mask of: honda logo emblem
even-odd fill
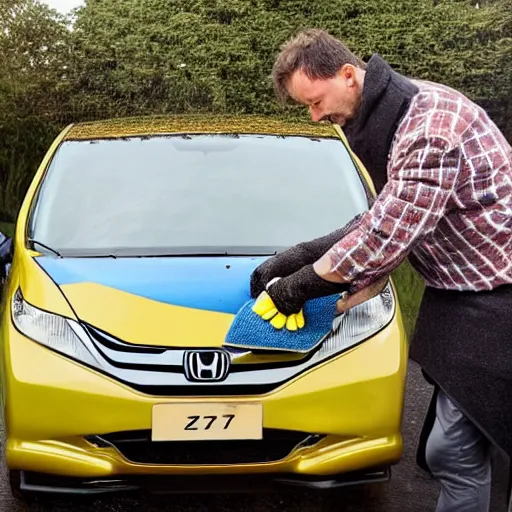
[[[195,382],[201,382],[205,381],[216,382],[222,381],[228,376],[230,361],[230,357],[228,352],[220,351],[187,351],[184,355],[184,370],[186,378],[190,381]]]

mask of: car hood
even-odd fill
[[[38,257],[38,264],[60,289],[74,311],[78,319],[127,343],[180,347],[221,346],[235,315],[245,302],[250,300],[249,284],[251,272],[266,258],[262,257],[173,257],[151,258],[68,258]]]

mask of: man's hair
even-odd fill
[[[290,98],[287,88],[289,80],[295,71],[302,70],[309,79],[324,79],[333,78],[340,69],[346,64],[350,64],[362,69],[366,69],[366,64],[349,50],[347,46],[324,30],[318,29],[307,29],[299,33],[293,38],[283,44],[272,71],[272,81],[276,94],[281,101],[285,102]]]

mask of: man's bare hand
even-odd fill
[[[387,276],[367,287],[352,295],[349,295],[346,299],[342,299],[338,300],[337,305],[337,313],[340,314],[345,312],[357,305],[358,305],[378,295],[384,288],[389,281],[389,277]]]

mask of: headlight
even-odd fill
[[[334,354],[347,349],[371,337],[388,325],[391,321],[395,313],[395,302],[390,283],[388,283],[380,294],[358,305],[339,316],[334,320],[332,331],[325,339],[321,347],[316,355],[316,359],[323,359],[329,357]]]
[[[25,336],[57,352],[96,367],[102,366],[96,357],[88,349],[79,336],[87,336],[82,327],[75,321],[43,311],[27,303],[24,299],[19,287],[12,300],[12,316],[15,327]]]

